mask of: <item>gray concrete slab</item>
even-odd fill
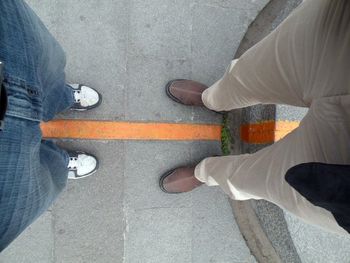
[[[126,148],[125,189],[125,202],[124,207],[126,215],[127,229],[125,236],[125,254],[126,262],[193,262],[197,263],[210,262],[254,262],[234,222],[227,197],[219,188],[213,188],[203,187],[189,193],[178,195],[166,195],[158,187],[158,178],[169,169],[182,165],[194,163],[206,157],[220,154],[220,144],[216,142],[179,142],[175,144],[170,142],[128,142]],[[146,241],[154,245],[154,250],[150,251],[149,247],[145,245]],[[181,240],[172,240],[178,236],[178,230],[182,235]],[[150,221],[146,219],[142,220],[138,218],[156,218],[160,219]],[[182,256],[176,260],[175,255],[181,251]],[[156,226],[148,226],[151,222],[156,222]],[[143,261],[138,261],[142,254],[144,256]],[[182,227],[178,227],[179,219]]]
[[[285,216],[294,244],[303,263],[346,263],[350,262],[350,237],[329,233],[317,227],[305,223],[298,218],[285,211]]]
[[[163,59],[144,57],[130,57],[128,63],[128,86],[127,111],[126,116],[128,120],[147,121],[151,120],[158,121],[190,122],[193,117],[192,109],[181,105],[168,98],[165,92],[165,86],[170,79],[177,78],[189,78],[190,76],[191,64],[189,60],[183,59],[178,60],[174,59]]]
[[[191,162],[190,155],[190,142],[177,142],[176,144],[169,142],[158,143],[156,142],[127,142],[126,145],[125,184],[125,209],[138,210],[138,209],[163,208],[168,208],[172,207],[177,208],[187,208],[191,207],[191,193],[180,195],[166,195],[158,188],[158,180],[161,175],[169,170],[181,165]]]
[[[20,235],[11,245],[0,254],[0,263],[44,263],[53,262],[54,252],[54,245],[53,220],[51,211],[47,211],[41,216]]]
[[[203,187],[194,193],[193,192],[192,200],[193,204],[192,213],[193,218],[192,239],[192,252],[193,258],[192,262],[201,263],[219,262],[222,263],[253,263],[257,262],[246,245],[244,240],[240,233],[237,225],[234,221],[233,215],[230,211],[230,205],[227,196],[217,187]]]
[[[137,121],[158,121],[212,123],[220,123],[222,119],[220,115],[205,109],[184,106],[175,102],[168,97],[165,92],[165,87],[168,81],[172,79],[190,79],[191,65],[190,60],[186,59],[163,59],[140,56],[130,56],[128,60],[128,87],[126,119]]]
[[[216,82],[224,73],[227,67],[233,58],[234,51],[238,48],[239,44],[245,33],[249,25],[253,20],[257,14],[269,0],[259,1],[245,1],[195,0],[191,9],[192,21],[191,62],[191,79],[197,80],[210,86]],[[207,122],[209,123],[221,121],[215,113],[208,114],[208,110],[194,108],[192,120],[196,122]]]
[[[298,263],[302,262],[298,254],[298,251],[295,246],[293,240],[289,231],[288,225],[284,217],[284,213],[282,209],[275,205],[267,201],[263,200],[255,200],[250,202],[254,210],[258,217],[259,222],[271,243],[278,254],[283,263]]]
[[[231,61],[236,50],[239,47],[240,41],[243,37],[249,25],[256,16],[258,12],[268,1],[260,1],[260,6],[255,8],[254,10],[237,8],[238,2],[234,3],[231,1],[197,1],[202,4],[194,4],[192,12],[193,17],[192,50],[192,79],[199,80],[208,85],[212,85],[216,81],[224,74],[225,70]],[[231,3],[228,8],[222,8],[220,4],[216,4],[216,2],[226,3],[227,4]],[[240,1],[244,6],[246,1]],[[211,4],[207,3],[215,2]]]
[[[123,262],[124,239],[123,234],[125,229],[123,205],[123,197],[124,189],[123,180],[125,154],[123,142],[69,141],[59,144],[67,149],[77,149],[94,154],[100,159],[100,169],[94,176],[76,181],[69,181],[66,189],[59,199],[53,207],[54,221],[55,258],[54,262],[74,263],[83,262]]]
[[[217,141],[209,141],[205,142],[197,141],[193,141],[195,142],[191,142],[190,148],[191,162],[196,163],[200,162],[202,160],[207,157],[216,156],[222,155],[221,147],[221,143]]]
[[[136,0],[130,0],[130,21],[129,44],[128,54],[143,55],[153,57],[168,59],[185,59],[189,57],[191,50],[191,16],[190,12],[191,1],[181,0],[174,1],[170,0],[154,0],[150,1]]]
[[[191,232],[192,227],[191,212],[191,208],[161,208],[157,209],[148,209],[132,211],[128,211],[127,216],[127,228],[125,240],[125,263],[162,263],[164,262],[175,263],[179,262],[188,263],[192,262],[191,251],[191,245],[192,241]]]
[[[111,120],[123,120],[125,115],[126,87],[125,88],[126,74],[126,57],[128,33],[126,29],[128,26],[128,0],[122,0],[116,1],[110,0],[97,2],[93,0],[86,0],[70,1],[52,1],[42,4],[41,1],[31,0],[28,2],[42,19],[45,24],[62,46],[66,53],[67,59],[66,75],[68,83],[82,83],[95,88],[103,94],[103,103],[99,108],[92,111],[81,113],[67,112],[63,115],[57,116],[60,118],[69,118]]]
[[[240,0],[195,0],[195,3],[224,8],[233,8],[239,10],[250,10],[256,12],[260,11],[268,2],[268,0],[257,1],[255,0],[248,0],[244,1]]]
[[[305,116],[308,110],[308,108],[296,107],[284,105],[276,105],[275,118],[276,120],[287,121],[301,121]]]

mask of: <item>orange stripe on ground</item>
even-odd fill
[[[221,141],[221,125],[187,124],[165,123],[146,123],[124,122],[102,121],[78,120],[57,120],[46,123],[42,123],[41,126],[44,138],[59,138],[82,139],[107,140],[212,140]]]
[[[265,122],[242,125],[240,129],[241,135],[241,140],[247,143],[258,144],[264,144],[273,143],[281,139],[293,130],[298,127],[300,123],[295,121],[267,121]]]
[[[147,123],[125,122],[101,121],[79,120],[57,120],[41,124],[42,131],[45,138],[54,138],[108,140],[210,140],[221,141],[221,131],[222,127],[218,125],[192,124],[164,123]],[[256,144],[263,144],[274,143],[282,138],[299,126],[299,122],[283,121],[267,121],[262,123],[245,124],[240,127],[241,136],[241,140],[247,143]]]

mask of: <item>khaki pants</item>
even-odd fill
[[[337,164],[350,164],[350,0],[305,0],[275,31],[249,50],[238,60],[232,62],[223,78],[203,93],[203,101],[208,108],[217,111],[227,111],[260,103],[270,103],[309,107],[309,111],[299,127],[280,141],[256,153],[233,156],[206,158],[196,167],[195,174],[198,179],[210,186],[218,185],[234,200],[265,199],[276,204],[308,222],[326,229],[332,232],[344,234],[348,232],[339,226],[330,212],[309,202],[286,182],[285,175],[289,168],[301,163],[312,162],[319,162]]]

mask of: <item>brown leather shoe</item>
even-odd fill
[[[171,81],[166,85],[166,92],[169,97],[175,101],[182,104],[190,106],[204,106],[202,99],[202,95],[203,91],[209,88],[205,85],[195,81],[182,79],[176,79]]]
[[[192,166],[190,167],[183,167],[172,170],[166,173],[160,178],[159,182],[161,190],[167,193],[175,194],[179,193],[188,192],[204,184],[195,178],[194,173],[195,168],[196,167]]]

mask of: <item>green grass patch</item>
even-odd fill
[[[231,142],[232,140],[230,130],[228,124],[228,115],[226,112],[223,117],[222,131],[221,134],[221,146],[223,155],[230,155],[231,150]]]

